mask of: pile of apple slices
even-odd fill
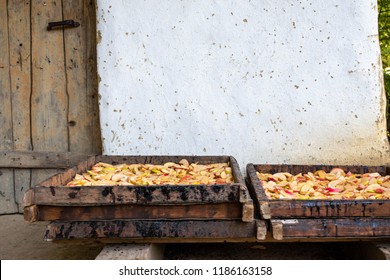
[[[334,168],[328,173],[323,170],[318,170],[313,173],[309,172],[304,174],[300,173],[295,176],[287,172],[283,172],[272,174],[256,172],[260,180],[263,187],[268,198],[273,199],[308,199],[312,200],[319,199],[390,199],[390,175],[382,176],[378,173],[355,174],[350,172],[346,172],[342,169],[338,168]]]
[[[67,184],[67,186],[87,186],[122,185],[136,185],[140,186],[157,185],[188,185],[211,184],[228,184],[234,181],[231,168],[228,163],[199,164],[195,163],[190,164],[186,159],[182,159],[179,163],[169,162],[162,165],[146,164],[125,164],[113,165],[101,162],[96,164],[89,170],[85,173],[76,175],[74,179]]]

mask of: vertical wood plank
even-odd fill
[[[94,148],[93,152],[97,154],[102,154],[102,145],[99,113],[98,90],[97,56],[97,44],[96,40],[97,36],[96,27],[97,29],[96,16],[96,0],[84,0],[84,19],[86,30],[86,42],[87,59],[86,63],[87,81],[87,93],[90,97],[89,110],[92,112],[90,117],[91,123],[92,133],[91,131],[92,144]]]
[[[7,150],[13,150],[12,122],[12,103],[11,96],[10,71],[9,44],[7,2],[6,0],[0,0],[0,77],[0,149]],[[0,213],[13,213],[17,211],[17,206],[14,200],[14,175],[12,169],[0,169]]]
[[[48,31],[46,29],[49,21],[62,21],[62,4],[60,0],[51,0],[47,1],[40,0],[36,1],[31,1],[32,59],[32,87],[31,110],[32,142],[33,150],[38,151],[47,151],[51,152],[60,151],[69,151],[68,137],[68,96],[66,90],[66,82],[64,60],[64,53],[63,30],[59,29]],[[52,170],[42,170],[38,171],[34,170],[32,174],[32,185],[44,180],[56,172]]]
[[[64,19],[73,19],[80,23],[80,27],[64,30],[65,57],[66,73],[67,81],[66,85],[69,98],[69,111],[68,115],[69,123],[69,140],[71,152],[90,154],[101,152],[96,142],[99,142],[100,130],[95,128],[98,121],[98,105],[96,95],[96,87],[89,82],[96,73],[91,64],[95,65],[93,58],[91,54],[91,46],[87,44],[94,43],[95,36],[91,33],[92,24],[90,16],[91,10],[94,10],[93,1],[81,0],[75,0],[73,1],[63,1],[63,15]]]
[[[97,85],[96,54],[96,13],[94,0],[63,1],[59,0],[41,1],[13,0],[14,1],[0,0],[0,146],[0,150],[8,150],[54,152],[66,152],[70,151],[85,154],[101,154],[101,145]],[[0,214],[22,212],[22,198],[26,189],[61,171],[57,169],[44,169],[30,170],[3,168],[0,172]],[[62,30],[58,29],[50,32],[46,30],[48,22],[61,20],[66,18],[81,22],[80,28]]]
[[[13,109],[12,116],[14,149],[24,151],[32,149],[31,141],[30,122],[31,70],[30,13],[30,1],[26,0],[16,0],[12,1],[8,1],[9,35],[10,57],[10,72],[12,96],[12,103]],[[30,187],[31,169],[14,169],[15,179],[15,184],[14,188],[15,194],[15,199],[20,213],[23,212],[23,208],[22,201],[24,192]]]

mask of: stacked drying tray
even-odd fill
[[[30,222],[43,221],[50,221],[45,234],[45,240],[53,241],[75,239],[106,241],[110,242],[115,240],[126,241],[174,242],[205,241],[219,242],[226,241],[254,241],[265,238],[267,229],[264,221],[254,219],[254,205],[236,160],[231,156],[99,156],[91,157],[75,166],[42,182],[26,192],[24,198],[24,212],[25,220]],[[219,176],[208,183],[207,178],[207,164],[225,163],[229,167],[227,171],[211,170]],[[203,170],[203,176],[191,182],[190,169],[195,174],[196,169]],[[103,182],[92,186],[89,181],[96,177],[103,177]],[[153,175],[158,181],[150,180],[142,174],[146,170],[145,174]],[[133,173],[125,175],[120,172],[120,168],[125,168],[129,173],[131,168]],[[104,182],[104,171],[112,172]],[[173,183],[164,178],[181,178]],[[180,176],[175,176],[175,171],[182,172]],[[111,178],[118,183],[106,181]],[[140,174],[141,178],[136,178],[134,174]],[[169,168],[177,168],[174,172]]]
[[[248,188],[251,192],[257,213],[265,220],[269,221],[272,236],[275,240],[304,239],[308,240],[333,239],[367,239],[390,238],[390,176],[389,167],[381,166],[341,166],[319,165],[271,165],[247,164],[247,176]]]

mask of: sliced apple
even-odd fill
[[[299,192],[300,194],[304,195],[309,193],[312,188],[313,187],[309,184],[303,184],[300,189]]]
[[[178,184],[229,184],[234,182],[231,167],[226,163],[216,163],[203,165],[196,163],[189,163],[186,159],[182,159],[179,163],[169,162],[162,165],[146,164],[123,164],[113,165],[101,162],[96,164],[89,170],[83,174],[77,174],[72,181],[67,184],[69,186],[82,186],[105,185],[141,185]]]
[[[273,174],[257,172],[257,176],[261,181],[266,194],[269,198],[276,199],[280,198],[287,199],[390,199],[390,175],[383,176],[378,173],[355,174],[350,171],[346,172],[340,168],[334,168],[328,173],[323,170],[317,170],[313,172],[308,172],[304,174],[300,173],[296,175],[287,176],[288,173],[277,173]]]

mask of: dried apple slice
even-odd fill
[[[182,159],[179,163],[184,166],[187,167],[189,166],[189,162],[185,159]]]
[[[287,178],[283,173],[276,173],[272,175],[272,177],[280,181],[284,181],[288,179]]]
[[[390,199],[390,175],[382,176],[378,173],[355,174],[350,171],[346,172],[340,168],[334,168],[328,173],[323,170],[317,170],[313,172],[288,176],[289,173],[277,173],[273,174],[257,172],[257,176],[261,181],[266,194],[269,198],[304,199]],[[290,192],[294,193],[296,195],[290,195]]]
[[[84,174],[77,174],[73,180],[66,185],[70,186],[109,185],[139,185],[180,184],[219,184],[234,183],[231,167],[226,163],[219,163],[203,165],[196,163],[189,164],[186,159],[182,159],[178,164],[173,162],[168,162],[162,165],[146,164],[123,164],[113,165],[100,162],[96,164]]]

